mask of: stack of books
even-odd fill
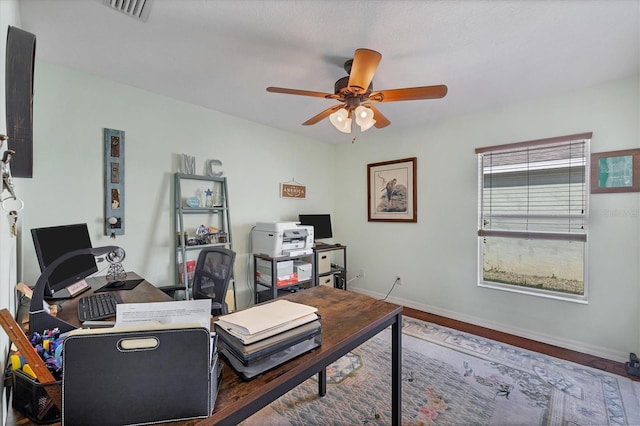
[[[218,352],[225,357],[233,369],[245,380],[249,380],[283,363],[320,346],[322,334],[321,320],[316,308],[309,306],[284,300],[278,300],[222,316],[214,324],[218,338]]]

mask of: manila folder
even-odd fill
[[[229,328],[241,334],[250,335],[263,332],[272,328],[276,328],[288,323],[317,312],[317,308],[285,300],[277,300],[272,302],[263,304],[222,316],[218,318],[219,324],[226,328]]]

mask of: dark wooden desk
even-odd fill
[[[243,382],[229,366],[225,366],[223,381],[212,416],[196,424],[202,425],[227,424],[237,424],[309,378],[386,328],[392,325],[392,421],[394,425],[401,425],[401,341],[402,307],[363,295],[324,286],[320,286],[285,296],[285,299],[317,307],[322,318],[323,328],[322,347],[291,361],[249,382]]]
[[[392,390],[391,394],[392,406],[392,425],[401,425],[401,339],[402,307],[366,296],[324,286],[320,286],[286,296],[288,300],[317,307],[323,322],[322,346],[288,362],[248,382],[242,381],[227,363],[224,367],[223,379],[212,415],[208,418],[168,423],[172,425],[235,425],[258,411],[303,382],[383,330],[391,325],[392,331]],[[7,424],[29,424],[27,423],[11,423],[8,419]],[[161,293],[154,287],[151,291]],[[321,383],[321,393],[325,384]],[[140,291],[146,291],[144,287]]]
[[[78,318],[77,310],[78,304],[80,298],[95,293],[93,292],[107,283],[106,277],[94,277],[86,279],[87,283],[91,285],[91,289],[84,292],[72,299],[55,301],[61,307],[57,316],[67,322],[78,327],[82,326]],[[117,291],[124,303],[157,302],[172,301],[173,299],[146,280],[138,284],[133,290],[127,290]],[[12,409],[10,403],[7,412],[6,426],[17,425],[34,425],[34,423],[17,411]],[[19,321],[23,326],[27,326],[29,306],[27,305],[20,308],[18,312],[18,317],[23,319]],[[143,278],[135,273],[127,272],[127,279]],[[55,423],[52,425],[60,425],[60,423]]]
[[[124,303],[157,302],[172,301],[173,299],[146,280],[138,284],[133,290],[126,290],[116,291]],[[72,299],[65,300],[61,305],[62,311],[58,313],[58,317],[78,327],[82,326],[78,319],[77,312],[78,302],[81,297],[89,295],[107,283],[106,277],[95,277],[87,279],[92,288]],[[132,272],[127,272],[127,279],[143,278]]]

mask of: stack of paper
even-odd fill
[[[222,316],[214,323],[218,338],[218,349],[243,379],[251,379],[280,364],[320,346],[322,333],[321,320],[316,308],[282,299],[259,305],[248,309]]]
[[[246,344],[256,342],[318,319],[317,308],[284,300],[277,300],[271,303],[267,303],[219,317],[215,324],[222,328]]]

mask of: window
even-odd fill
[[[476,149],[479,173],[478,270],[478,286],[488,287],[587,303],[586,268],[589,179],[589,145],[592,133],[580,134]]]

